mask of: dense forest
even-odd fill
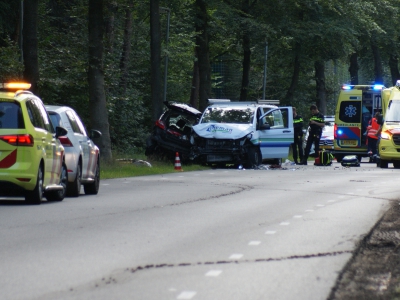
[[[112,158],[112,150],[141,152],[155,119],[162,113],[164,100],[184,102],[202,110],[210,97],[246,101],[261,99],[279,99],[281,104],[296,106],[301,114],[308,115],[309,104],[317,104],[324,114],[333,114],[336,97],[343,83],[366,84],[378,82],[391,87],[400,77],[398,66],[399,43],[398,22],[400,0],[151,0],[0,0],[0,73],[1,81],[24,80],[32,82],[32,91],[40,96],[45,103],[68,105],[77,110],[89,128],[95,128],[104,132],[100,147],[105,158]]]

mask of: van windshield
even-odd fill
[[[210,107],[205,110],[201,123],[219,123],[242,124],[251,124],[253,121],[254,112],[254,108],[244,107],[243,108],[237,107]]]
[[[387,122],[400,122],[400,101],[392,101],[386,113],[385,120]]]

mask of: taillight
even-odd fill
[[[334,124],[334,139],[337,139],[337,126],[338,125]]]
[[[165,130],[166,127],[163,121],[159,120],[157,120],[155,124],[156,126],[164,130]]]
[[[71,141],[70,141],[68,137],[64,136],[61,136],[57,139],[59,139],[63,146],[68,147],[73,147],[73,145]]]
[[[34,141],[33,136],[32,136],[29,134],[25,134],[21,135],[6,135],[0,136],[0,140],[1,140],[11,145],[18,146],[26,146],[31,147],[34,145]]]

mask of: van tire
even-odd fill
[[[252,146],[248,148],[247,157],[248,155],[248,163],[247,161],[248,166],[246,167],[250,168],[257,167],[262,164],[262,158],[261,153],[259,147],[256,147]]]

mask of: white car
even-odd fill
[[[265,160],[273,160],[278,164],[282,158],[288,157],[289,148],[294,138],[292,107],[279,107],[275,105],[252,102],[234,102],[227,101],[223,102],[217,102],[211,105],[206,108],[199,123],[192,127],[194,132],[191,137],[192,149],[192,157],[206,164],[244,164],[249,167],[258,166]]]
[[[320,150],[324,149],[329,151],[333,151],[334,149],[334,122],[335,124],[334,116],[326,116],[324,117],[325,123],[325,125],[322,132],[320,140],[319,145]],[[303,142],[303,148],[305,149],[307,143],[308,135],[309,131],[307,129]],[[314,145],[312,144],[309,155],[310,154],[311,156],[315,156],[315,154]]]
[[[91,139],[101,137],[101,132],[92,129],[89,136],[83,123],[76,112],[72,108],[65,106],[60,106],[46,105],[45,107],[49,114],[52,123],[54,127],[58,126],[62,126],[68,130],[68,135],[58,137],[65,149],[65,157],[68,173],[67,196],[78,197],[81,189],[81,185],[83,185],[85,194],[97,194],[99,189],[100,173],[100,153],[99,149]]]

